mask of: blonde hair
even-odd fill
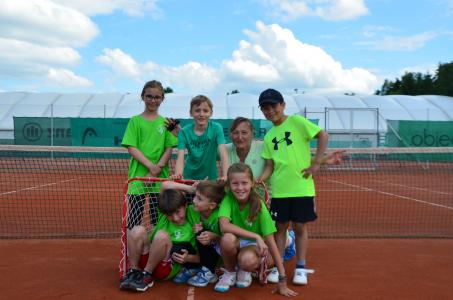
[[[198,185],[197,186],[196,190],[208,198],[210,202],[213,202],[219,205],[225,194],[225,186],[223,183],[219,183],[214,181],[200,181]]]
[[[198,106],[202,104],[203,103],[207,103],[212,112],[213,110],[213,106],[212,101],[206,96],[202,95],[198,95],[194,97],[193,97],[190,104],[190,112],[192,112],[192,109],[196,106]]]
[[[248,218],[248,222],[252,222],[261,211],[261,204],[262,200],[258,194],[252,186],[252,188],[249,195],[250,211]],[[245,173],[253,183],[254,181],[252,169],[251,170],[250,166],[244,163],[233,163],[228,169],[227,173],[228,183],[229,186],[230,182],[230,176],[235,173]]]

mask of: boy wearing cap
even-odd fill
[[[266,119],[272,121],[273,127],[265,134],[262,156],[266,161],[265,169],[259,180],[264,181],[270,177],[270,183],[272,191],[272,198],[270,211],[273,218],[276,222],[277,231],[275,237],[280,254],[283,255],[286,239],[286,233],[291,221],[296,238],[296,253],[297,261],[293,279],[294,284],[307,285],[307,273],[314,272],[305,268],[305,261],[308,245],[308,223],[317,219],[315,201],[315,188],[312,175],[319,169],[323,155],[327,146],[328,134],[319,127],[300,115],[287,116],[284,112],[285,104],[282,94],[275,89],[267,89],[260,94],[259,101],[260,108]],[[311,159],[310,144],[311,139],[317,139],[317,148],[315,156]],[[279,278],[277,269],[273,269],[267,278],[271,282],[277,282]]]

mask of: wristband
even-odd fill
[[[278,282],[281,283],[282,283],[287,281],[287,276],[285,275],[279,275],[278,278]]]

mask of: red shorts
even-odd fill
[[[173,267],[171,259],[170,259],[166,261],[164,260],[160,261],[158,265],[155,268],[152,274],[155,279],[162,280],[166,279],[171,273],[173,269]],[[148,261],[149,253],[145,253],[147,254],[142,254],[139,260],[138,267],[143,270],[145,267]],[[128,270],[130,267],[129,262],[128,264]]]

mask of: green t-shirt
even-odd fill
[[[263,146],[263,142],[261,141],[252,140],[251,146],[248,154],[244,162],[251,167],[253,175],[255,179],[262,175],[264,168],[265,164],[265,160],[261,157]],[[226,145],[229,161],[230,166],[231,164],[240,162],[239,158],[236,151],[236,147],[231,143]]]
[[[150,236],[149,235],[149,240],[152,241],[156,233],[160,230],[162,230],[168,233],[173,244],[176,244],[186,242],[190,243],[197,250],[196,244],[195,237],[193,230],[193,224],[194,224],[187,214],[188,208],[186,210],[186,222],[182,225],[178,225],[168,220],[167,216],[160,212],[158,212],[159,216],[158,222]],[[173,278],[180,270],[182,268],[180,264],[173,262],[172,272],[164,279],[167,280]]]
[[[187,211],[186,210],[187,214],[188,221],[189,219],[191,223],[196,224],[202,223],[203,229],[214,233],[220,236],[221,234],[220,227],[218,221],[218,216],[219,208],[214,209],[206,220],[201,220],[201,216],[200,213],[194,210],[192,205],[189,205]]]
[[[250,205],[249,203],[241,210],[237,201],[230,190],[223,199],[220,205],[219,212],[219,217],[225,217],[229,219],[231,223],[243,229],[257,234],[264,238],[273,233],[277,231],[276,230],[275,224],[264,202],[265,201],[261,201],[261,210],[252,222],[248,222],[248,218],[250,211]]]
[[[162,230],[168,233],[173,244],[176,244],[184,242],[190,243],[196,250],[195,234],[193,231],[193,225],[192,220],[188,217],[187,213],[188,207],[186,210],[186,222],[182,225],[178,225],[170,221],[165,214],[162,214],[159,210],[159,218],[157,224],[149,238],[151,242],[158,230]]]
[[[222,126],[215,122],[210,121],[204,133],[200,136],[196,135],[194,131],[194,123],[187,125],[180,130],[178,137],[178,149],[183,150],[187,149],[187,155],[183,175],[184,179],[204,180],[207,176],[209,180],[214,180],[218,178],[217,160],[218,145],[225,144],[225,140]]]
[[[177,146],[177,138],[165,128],[165,117],[159,116],[154,120],[146,120],[140,115],[136,115],[131,118],[128,123],[121,145],[126,148],[130,146],[134,147],[141,151],[144,156],[154,164],[158,163],[161,157],[167,148],[171,148]],[[128,172],[128,178],[141,177],[148,175],[149,171],[145,166],[138,162],[135,158],[131,157]],[[130,184],[128,194],[143,194],[143,183],[135,180],[134,183]],[[162,170],[159,176],[161,178],[165,178],[169,177],[169,168],[167,164]],[[148,188],[146,192],[159,193],[159,187],[157,184],[152,188]]]
[[[262,155],[263,159],[272,159],[274,163],[274,169],[270,181],[273,198],[315,196],[315,188],[312,176],[304,179],[302,170],[307,169],[311,164],[310,141],[320,132],[321,128],[299,115],[291,115],[283,123],[278,126],[273,126],[267,133],[264,138],[264,145]]]

